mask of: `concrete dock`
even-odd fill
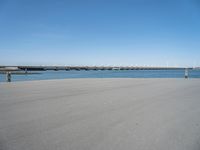
[[[0,83],[0,150],[200,150],[200,80],[196,79],[66,79],[64,80],[30,81],[24,82]]]

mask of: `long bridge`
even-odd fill
[[[69,71],[70,70],[78,70],[76,71],[85,70],[118,70],[176,70],[188,68],[188,69],[192,69],[194,68],[182,67],[151,67],[133,66],[0,66],[0,71],[43,71],[52,70],[56,71],[63,70]]]

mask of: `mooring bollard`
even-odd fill
[[[188,70],[188,68],[185,68],[185,78],[187,79],[189,75]]]
[[[11,82],[11,72],[7,72],[6,75],[6,80],[7,82]]]

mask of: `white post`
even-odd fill
[[[28,72],[26,67],[25,70],[25,74],[29,73]]]
[[[187,79],[189,75],[188,70],[188,68],[185,68],[185,78]]]

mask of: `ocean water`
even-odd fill
[[[37,74],[17,75],[12,75],[12,81],[20,81],[39,80],[60,79],[73,78],[184,78],[184,70],[100,70],[94,71],[96,70],[87,71],[83,70],[79,71],[72,70],[70,71],[38,71],[36,72],[41,74]],[[189,70],[189,78],[200,78],[200,70]],[[0,82],[5,82],[6,80],[6,75],[4,74],[0,74]]]

